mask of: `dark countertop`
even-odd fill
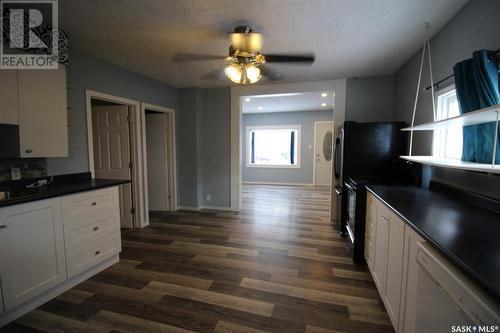
[[[8,206],[40,200],[71,194],[93,190],[125,184],[131,182],[127,180],[91,179],[90,178],[86,179],[77,178],[72,181],[57,182],[37,188],[29,189],[21,188],[13,189],[14,193],[20,195],[10,199],[0,200],[0,207]]]
[[[401,186],[367,185],[368,190],[381,200],[425,239],[434,245],[440,252],[454,263],[498,301],[500,296],[500,215],[476,205],[442,193],[420,188]]]

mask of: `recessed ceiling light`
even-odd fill
[[[328,105],[326,103],[322,103],[321,106],[324,107]]]
[[[329,95],[325,92],[323,92],[322,94],[321,92],[321,97],[326,97]]]
[[[264,107],[260,106],[259,105],[258,110],[263,110],[263,108]]]
[[[252,100],[248,97],[246,97],[245,100],[246,102],[250,102]]]

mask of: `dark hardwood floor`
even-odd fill
[[[119,263],[3,328],[0,332],[121,332],[125,333],[156,332],[306,332],[312,333],[343,332],[394,332],[370,275],[365,268],[353,264],[343,247],[345,242],[332,227],[328,217],[329,195],[326,190],[307,187],[245,185],[243,189],[243,209],[241,213],[203,212],[151,213],[151,227],[123,234],[123,251]]]

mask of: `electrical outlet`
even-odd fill
[[[17,180],[21,179],[21,175],[20,168],[14,167],[12,168],[11,169],[11,180]]]
[[[211,194],[207,194],[206,199],[209,203],[211,200]]]

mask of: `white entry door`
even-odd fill
[[[131,159],[130,152],[129,123],[128,119],[129,113],[128,106],[92,106],[92,128],[94,152],[94,166],[96,178],[114,179],[127,180],[131,179],[130,165]],[[132,196],[131,183],[119,185],[120,212],[121,228],[133,228],[132,207]]]
[[[169,203],[169,181],[168,158],[169,154],[168,131],[168,115],[164,113],[148,113],[146,116],[146,132],[147,154],[148,197],[150,211],[166,211],[170,210]]]
[[[314,185],[331,185],[331,177],[333,153],[333,121],[322,121],[320,122],[315,122],[315,152],[314,156],[315,160],[314,181]]]

